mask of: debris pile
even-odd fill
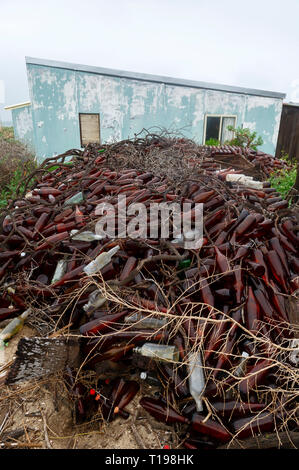
[[[298,285],[298,219],[288,205],[266,181],[259,190],[246,186],[246,180],[227,181],[227,175],[237,175],[238,171],[221,167],[209,150],[184,139],[172,139],[149,134],[145,137],[104,146],[88,145],[83,152],[74,150],[46,161],[35,174],[34,184],[30,175],[25,182],[24,196],[10,202],[1,220],[0,320],[18,317],[30,308],[29,319],[40,334],[40,344],[49,347],[49,336],[58,331],[64,332],[55,340],[65,349],[69,348],[65,368],[65,381],[76,404],[78,419],[82,420],[99,408],[103,420],[128,419],[127,404],[139,393],[141,407],[157,420],[173,426],[184,446],[192,449],[213,447],[264,432],[298,430],[296,403],[298,396],[298,369],[292,346],[296,344],[296,328],[290,315]],[[126,195],[127,210],[133,203],[142,203],[148,208],[152,202],[177,202],[183,211],[183,203],[190,203],[193,212],[196,203],[203,203],[203,243],[199,249],[186,249],[183,242],[190,239],[189,231],[179,240],[171,231],[168,239],[150,237],[150,221],[144,238],[104,237],[96,233],[98,204],[109,203],[117,214],[119,195]],[[34,340],[24,338],[20,341],[16,361],[9,371],[7,384],[19,383],[20,378],[42,377],[43,371],[21,375],[18,366]],[[95,382],[88,388],[78,380],[78,369],[95,371]],[[249,160],[263,161],[261,152],[245,154]],[[266,156],[264,171],[277,164]],[[153,387],[154,394],[144,393],[144,383]],[[75,344],[76,353],[73,357],[69,352]],[[228,148],[233,154],[239,150]]]
[[[257,169],[259,169],[264,177],[263,179],[269,177],[273,171],[280,170],[286,170],[291,169],[285,160],[279,159],[259,150],[254,150],[250,148],[247,148],[225,145],[217,147],[215,146],[208,147],[204,147],[209,153],[212,158],[223,163],[226,161],[230,162],[232,158],[237,157],[240,161],[240,157],[245,159],[253,165]]]

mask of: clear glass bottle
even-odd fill
[[[75,229],[70,232],[71,238],[72,240],[85,241],[89,242],[90,241],[99,240],[103,239],[103,236],[102,235],[98,235],[90,231],[86,231],[79,233],[78,232],[80,231]]]
[[[90,263],[86,266],[85,265],[84,271],[87,275],[91,275],[95,274],[108,264],[110,263],[112,258],[120,248],[119,244],[109,250],[108,252],[104,252],[99,255]]]
[[[75,195],[68,199],[64,202],[64,206],[73,205],[75,205],[81,203],[84,199],[83,193],[81,192],[80,192],[76,194]]]
[[[245,351],[243,351],[241,355],[240,363],[239,364],[235,370],[234,373],[235,376],[240,377],[244,376],[245,374],[246,367],[246,363],[249,357],[250,357],[248,353]]]
[[[52,280],[52,284],[58,281],[63,277],[66,272],[67,268],[67,261],[65,260],[59,260],[57,264]]]
[[[158,318],[151,316],[145,316],[139,313],[135,313],[126,317],[125,318],[125,322],[131,324],[136,324],[136,327],[140,328],[157,330],[158,329],[164,327],[167,323],[167,318]]]
[[[4,342],[9,340],[10,339],[21,330],[23,326],[25,321],[31,312],[31,311],[30,307],[29,309],[25,310],[21,315],[15,318],[1,331],[0,336],[0,345],[3,345]]]
[[[146,357],[150,357],[159,361],[165,361],[178,362],[179,358],[179,352],[175,346],[159,344],[151,343],[145,343],[142,347],[138,347],[133,349],[134,352]]]
[[[189,387],[189,390],[196,403],[197,412],[201,412],[203,410],[203,406],[201,396],[204,390],[205,386],[205,379],[203,369],[203,367],[200,350],[198,352],[191,354],[188,360]]]
[[[96,309],[101,307],[102,306],[107,302],[106,298],[102,296],[102,294],[99,290],[95,290],[90,294],[88,298],[88,302],[83,306],[83,309],[87,314],[92,312]]]

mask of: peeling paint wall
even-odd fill
[[[171,131],[177,131],[199,143],[203,143],[204,123],[205,114],[225,114],[237,116],[237,126],[250,127],[263,137],[264,143],[262,150],[274,154],[277,140],[282,104],[282,99],[254,96],[238,93],[180,86],[136,80],[129,78],[116,77],[81,71],[27,63],[27,69],[32,108],[33,132],[37,154],[40,159],[61,153],[70,148],[80,148],[79,113],[99,113],[101,141],[105,143],[132,137],[144,128],[148,129],[155,126],[165,128]]]
[[[249,127],[252,131],[256,131],[263,139],[264,143],[260,149],[275,156],[275,152],[279,129],[282,106],[282,100],[271,98],[252,96],[247,96],[247,102],[243,125],[243,127]]]
[[[76,72],[62,69],[53,69],[49,67],[33,66],[27,67],[28,79],[31,101],[33,128],[36,151],[39,160],[62,153],[66,150],[71,148],[80,147],[80,139],[78,117],[78,109],[76,83]]]
[[[34,145],[33,124],[31,110],[31,106],[25,106],[13,109],[12,110],[12,117],[14,130],[15,138],[26,143],[35,153]]]
[[[30,136],[32,133],[33,128],[30,107],[23,107],[25,108],[20,108],[15,110],[14,115],[17,131],[17,137],[22,138],[26,138],[26,136]]]

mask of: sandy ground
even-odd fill
[[[35,382],[28,382],[8,387],[0,384],[0,448],[45,448],[62,449],[66,448],[87,449],[136,449],[140,448],[153,449],[158,449],[167,444],[172,448],[178,447],[179,443],[173,427],[169,427],[154,420],[139,406],[140,392],[126,408],[131,415],[126,421],[120,417],[109,423],[105,423],[97,413],[88,423],[78,424],[74,423],[73,404],[68,395],[64,384],[59,376],[51,376],[43,381]],[[26,325],[21,333],[11,340],[0,360],[0,368],[12,361],[21,336],[34,336],[35,332]]]

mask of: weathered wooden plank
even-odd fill
[[[79,117],[80,125],[81,145],[84,146],[90,143],[100,143],[100,123],[99,114],[86,114],[80,113]]]

